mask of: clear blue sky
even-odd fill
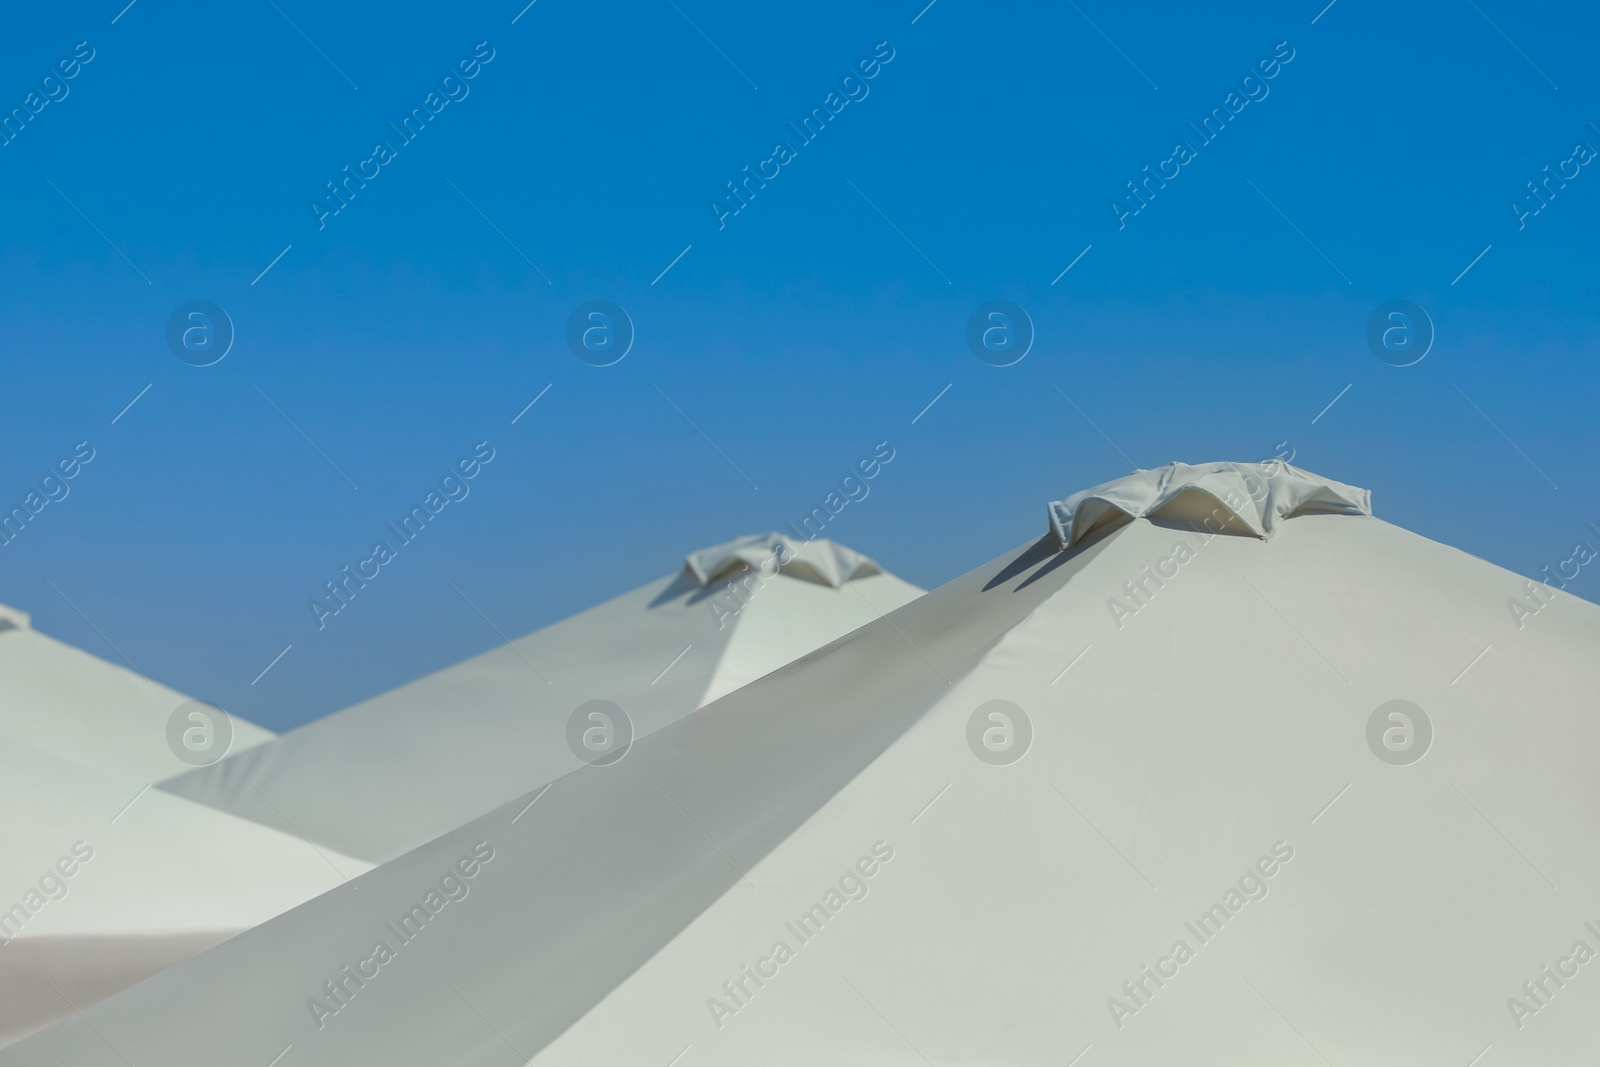
[[[1600,147],[1594,12],[1574,2],[1527,9],[1501,1],[1183,4],[747,3],[695,0],[398,5],[98,0],[13,11],[0,44],[0,107],[24,109],[0,154],[4,198],[0,498],[9,509],[84,439],[96,455],[0,554],[0,600],[32,612],[38,628],[280,730],[492,646],[511,636],[548,624],[677,567],[685,551],[796,520],[880,439],[897,455],[828,532],[930,588],[1046,530],[1044,502],[1142,465],[1267,457],[1287,440],[1299,466],[1372,489],[1378,515],[1526,574],[1564,559],[1600,518],[1596,407],[1598,165],[1571,162],[1578,142]],[[484,439],[496,458],[342,613],[318,631],[306,603]],[[1390,367],[1366,347],[1367,316],[1390,299],[1426,308],[1438,337],[1420,364]],[[1021,363],[995,368],[967,349],[967,317],[990,299],[1025,307],[1037,338]],[[597,368],[568,350],[567,316],[596,298],[625,307],[637,332],[626,359]],[[191,299],[225,308],[237,338],[220,363],[191,367],[167,347],[168,316]],[[746,165],[776,173],[735,216],[711,207]],[[1175,174],[1135,216],[1110,207],[1145,166]],[[310,207],[347,165],[373,176],[336,215]],[[1546,167],[1573,175],[1535,216],[1509,206]],[[438,112],[408,144],[391,128],[433,91]],[[838,112],[808,144],[790,127],[835,93]],[[1192,128],[1233,93],[1237,111],[1209,144]],[[1570,588],[1593,599],[1600,580],[1587,570]]]

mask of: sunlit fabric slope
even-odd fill
[[[1466,1063],[1491,1044],[1498,1063],[1583,1064],[1600,1038],[1583,968],[1518,1028],[1507,1007],[1546,966],[1570,967],[1575,941],[1596,947],[1600,736],[1592,696],[1600,686],[1600,608],[1550,590],[1521,628],[1507,601],[1530,596],[1523,578],[1365,515],[1303,514],[1280,524],[1272,540],[1140,520],[1102,531],[1059,552],[1054,534],[1018,549],[642,740],[619,764],[581,769],[96,1008],[0,1055],[0,1065],[265,1062],[291,1044],[296,1064],[371,1067],[427,1061],[473,1066],[692,1062],[697,1065],[950,1064],[1242,1065]],[[323,983],[372,958],[390,923],[481,847],[494,858],[363,986],[331,999]],[[1398,766],[1368,740],[1373,712],[1399,698],[1426,711],[1434,736],[1421,760]],[[980,759],[972,721],[993,700],[1013,703],[1032,723],[1032,746],[1009,766]]]
[[[285,825],[273,829],[149,788],[147,782],[73,764],[53,754],[8,741],[0,751],[0,893],[0,1044],[5,1044],[145,978],[287,910],[372,867],[326,849],[320,854]]]
[[[16,742],[78,764],[143,782],[158,781],[188,768],[167,746],[166,729],[171,714],[191,698],[116,664],[107,661],[34,630],[26,613],[0,605],[0,742]],[[274,735],[254,724],[234,717],[233,753],[269,740]]]
[[[596,607],[283,735],[269,744],[161,784],[164,790],[274,826],[286,815],[312,842],[376,862],[390,859],[580,765],[567,740],[568,719],[581,703],[602,698],[622,707],[639,738],[908,601],[923,592],[848,549],[825,541],[788,547],[788,559],[810,561],[799,573],[772,551],[737,555],[765,538],[692,554],[680,570]],[[839,581],[819,581],[813,574],[818,565]],[[716,559],[709,573],[699,561]]]
[[[188,766],[168,749],[167,720],[191,698],[34,630],[27,613],[0,605],[0,987],[0,1045],[73,1012],[50,983],[81,1008],[292,907],[371,867],[335,854],[321,857],[280,822],[272,829],[149,789],[150,783]],[[233,719],[234,751],[264,742],[273,735],[249,722]]]

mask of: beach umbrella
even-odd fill
[[[208,715],[205,708],[178,710],[193,699],[139,673],[135,668],[110,662],[33,629],[28,613],[0,604],[0,741],[22,744],[82,766],[145,782],[161,781],[193,766],[174,752],[167,736],[175,717],[183,726],[175,732],[181,743],[183,731],[198,728],[186,715],[192,709]],[[208,738],[191,734],[191,743],[206,741],[235,753],[273,738],[272,733],[248,721],[230,716],[227,725]]]
[[[375,862],[386,861],[591,760],[614,758],[636,740],[919,596],[922,590],[886,572],[868,557],[827,539],[805,541],[769,533],[693,552],[677,570],[605,603],[294,730],[237,756],[161,783],[162,790],[274,826],[292,825],[320,845]]]
[[[0,1044],[7,1043],[226,940],[369,869],[373,865],[312,846],[289,830],[273,829],[151,788],[151,780],[214,755],[207,748],[259,744],[271,733],[33,630],[25,613],[0,608],[0,840]]]
[[[1050,505],[1050,532],[636,742],[621,760],[581,768],[2,1053],[0,1064],[335,1064],[1048,1064],[1581,1063],[1596,1047],[1600,881],[1597,693],[1600,608],[1373,517],[1366,492],[1283,465],[1206,464],[1140,471]]]

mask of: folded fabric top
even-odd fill
[[[1216,462],[1194,465],[1176,462],[1151,470],[1139,470],[1048,504],[1050,525],[1064,550],[1101,525],[1116,518],[1167,517],[1181,521],[1215,513],[1238,532],[1269,540],[1280,521],[1308,511],[1371,516],[1370,491],[1319,476],[1275,459],[1260,463]]]
[[[881,569],[872,559],[843,545],[827,539],[800,541],[779,533],[746,536],[688,554],[684,565],[705,586],[740,568],[759,569],[767,577],[779,573],[836,588],[853,579],[881,573]]]

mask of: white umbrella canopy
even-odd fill
[[[158,781],[191,768],[167,744],[168,718],[191,698],[122,666],[107,661],[32,629],[29,614],[0,604],[0,739],[52,754],[79,765],[144,782]],[[247,721],[233,717],[231,751],[238,752],[273,738],[273,733]]]
[[[0,605],[0,987],[0,1045],[72,1013],[68,1001],[88,1005],[338,885],[372,866],[330,852],[321,856],[304,840],[150,789],[150,783],[189,766],[171,746],[194,727],[186,709],[203,708],[183,694],[34,630],[27,613]],[[231,746],[236,750],[267,741],[272,733],[243,720],[231,719]],[[228,744],[228,732],[207,724],[213,744]]]
[[[1600,978],[1586,978],[1600,949],[1600,732],[1595,721],[1600,609],[1370,517],[1363,497],[1332,512],[1290,510],[1252,536],[1238,506],[1192,496],[1061,544],[1058,529],[636,743],[620,762],[582,768],[5,1052],[0,1064],[286,1064],[1067,1064],[1360,1064],[1587,1063],[1600,1033]]]
[[[0,750],[0,924],[0,1044],[8,1043],[250,928],[372,868],[369,864],[314,847],[297,837],[151,789],[148,783],[75,764],[54,754],[9,741]]]
[[[804,543],[771,533],[748,537],[691,553],[682,569],[582,613],[289,732],[248,752],[162,783],[162,790],[273,826],[292,825],[320,845],[377,863],[393,858],[583,764],[575,743],[642,737],[921,595],[923,590],[885,572],[873,560],[825,538]],[[588,718],[597,708],[606,720]]]

